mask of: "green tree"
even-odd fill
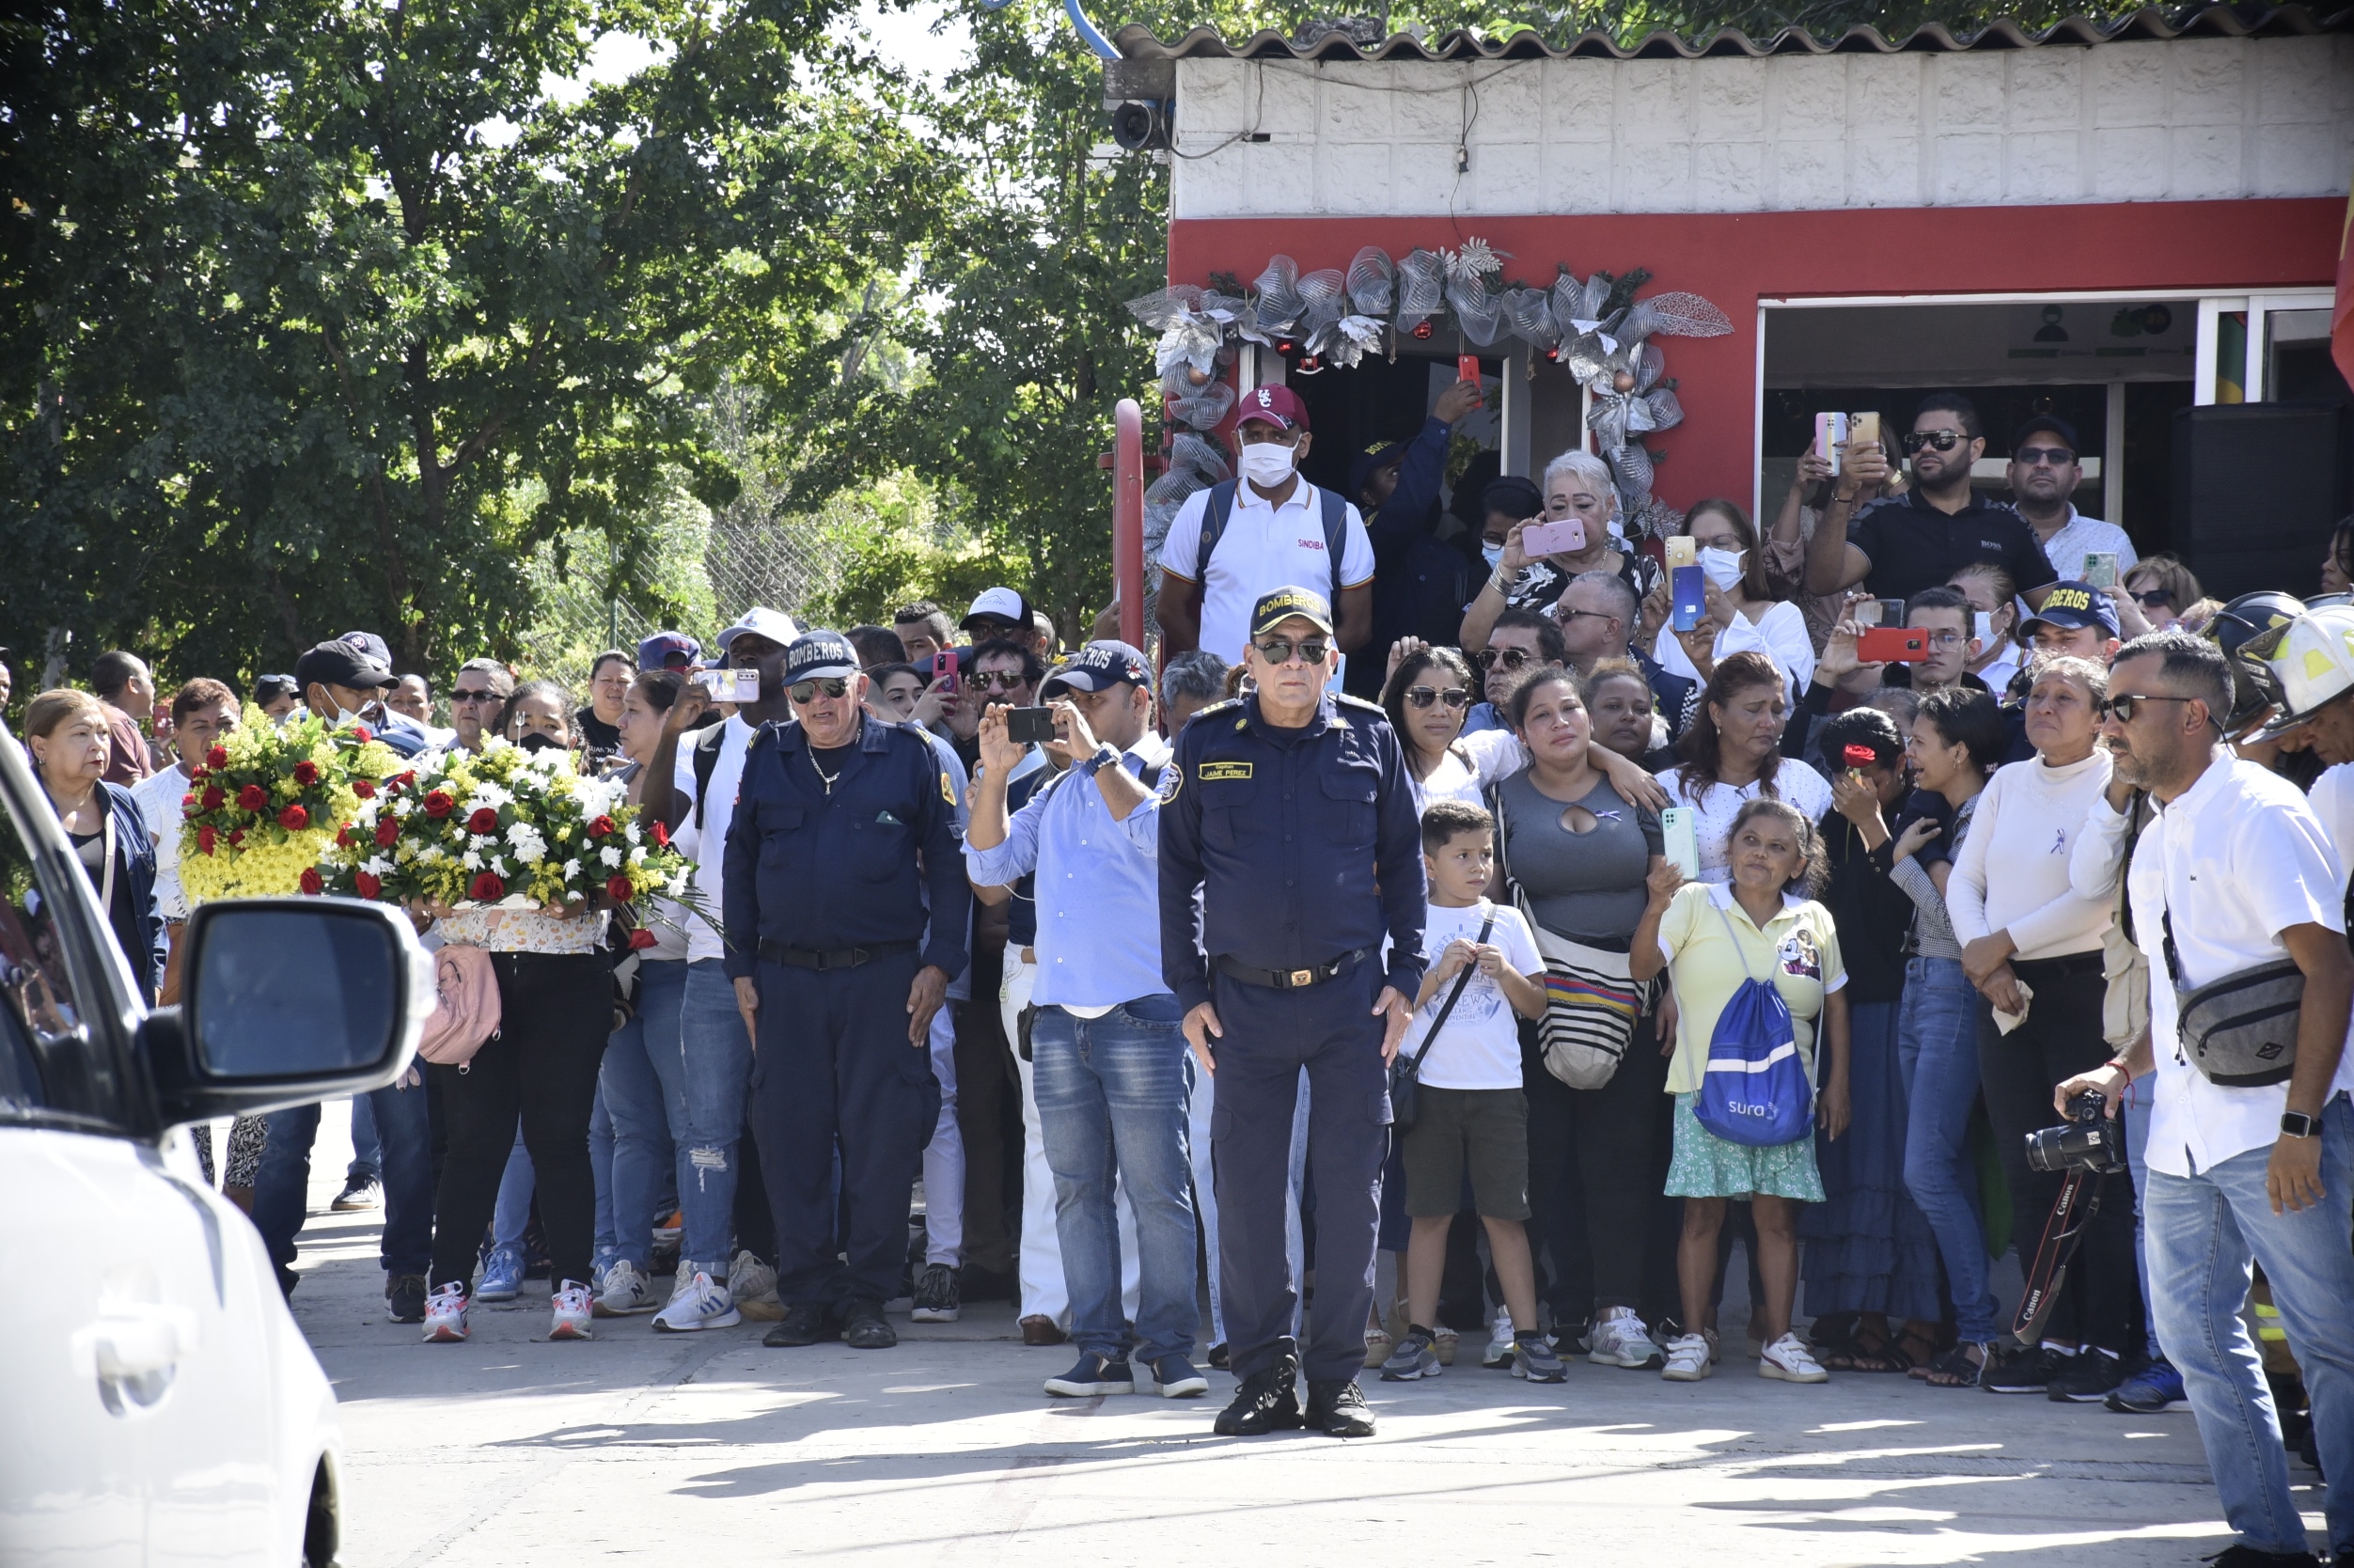
[[[7,483],[0,494],[0,640],[37,649],[60,627],[90,645],[126,641],[161,653],[172,673],[251,673],[353,625],[382,630],[404,666],[444,665],[483,650],[514,654],[535,592],[525,565],[545,542],[588,532],[609,547],[569,554],[654,615],[653,520],[666,485],[724,503],[737,480],[706,438],[702,411],[726,376],[782,385],[836,354],[822,318],[872,275],[896,275],[947,192],[894,77],[828,39],[847,0],[483,0],[440,8],[332,0],[66,2],[0,38],[12,99],[0,135],[11,195],[0,275]],[[571,92],[599,39],[619,31],[653,42],[652,60],[622,80]]]

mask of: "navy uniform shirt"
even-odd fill
[[[931,745],[917,729],[862,715],[859,738],[828,761],[840,769],[829,793],[813,761],[805,729],[798,721],[764,724],[750,742],[724,853],[723,916],[727,937],[725,971],[731,979],[753,976],[761,941],[819,952],[891,941],[920,941],[921,962],[955,977],[965,969],[971,896],[956,826],[954,791]]]
[[[1199,711],[1181,733],[1162,786],[1159,893],[1164,978],[1186,1010],[1209,1000],[1208,957],[1222,956],[1257,968],[1283,971],[1325,965],[1356,949],[1379,950],[1386,934],[1391,943],[1386,981],[1409,999],[1417,996],[1424,968],[1422,938],[1426,896],[1419,822],[1397,736],[1378,706],[1327,692],[1306,728],[1291,730],[1265,724],[1253,696]]]

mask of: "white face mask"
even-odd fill
[[[1697,558],[1706,579],[1721,592],[1729,593],[1742,578],[1746,553],[1711,547],[1700,550]]]
[[[1296,463],[1293,447],[1270,442],[1257,442],[1246,445],[1242,449],[1240,463],[1244,474],[1252,483],[1270,488],[1279,486],[1295,475]]]
[[[1493,569],[1499,567],[1505,548],[1502,543],[1483,543],[1482,553],[1487,564]]]

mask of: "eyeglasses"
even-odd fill
[[[2203,699],[2194,698],[2168,696],[2157,694],[2121,694],[2103,698],[2095,707],[2096,715],[2105,720],[2113,716],[2121,723],[2129,723],[2134,716],[2136,705],[2142,702],[2157,701],[2179,703]]]
[[[455,688],[449,697],[453,707],[460,704],[494,701],[498,699],[495,694],[486,689]]]
[[[1476,657],[1483,668],[1500,668],[1507,671],[1514,670],[1534,661],[1535,654],[1530,651],[1515,647],[1486,650]],[[1597,612],[1570,612],[1574,614],[1593,614]]]
[[[975,685],[985,691],[1012,692],[1019,689],[1027,683],[1027,679],[1020,671],[976,672],[970,679]]]
[[[2017,449],[2012,457],[2014,462],[2027,466],[2048,463],[2053,466],[2064,466],[2077,463],[2076,454],[2064,447],[2029,447]]]
[[[787,690],[792,701],[797,704],[806,704],[815,699],[822,693],[826,698],[840,698],[846,695],[850,685],[850,679],[842,677],[827,677],[807,680],[793,683]]]
[[[1407,689],[1404,695],[1407,703],[1415,709],[1425,710],[1441,701],[1451,710],[1459,710],[1467,707],[1470,699],[1470,693],[1461,686],[1440,689],[1425,686],[1416,686]]]
[[[1970,438],[1952,431],[1907,433],[1903,439],[1904,449],[1909,454],[1917,454],[1925,447],[1933,447],[1940,452],[1950,451],[1962,442]]]
[[[1272,637],[1253,645],[1268,663],[1279,666],[1290,662],[1295,653],[1302,664],[1312,666],[1325,664],[1329,645],[1319,639],[1306,639],[1296,643],[1284,637]]]
[[[2134,600],[2146,608],[2174,607],[2174,597],[2171,590],[2161,589],[2148,590],[2128,590]]]
[[[1563,621],[1570,621],[1581,617],[1600,619],[1615,621],[1620,619],[1612,613],[1569,608],[1559,610],[1558,619]],[[1524,652],[1519,650],[1511,650],[1514,652]]]
[[[1939,650],[1950,650],[1962,646],[1966,639],[1964,634],[1956,631],[1948,630],[1944,631],[1929,631],[1924,633],[1929,647]]]

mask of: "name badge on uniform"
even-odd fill
[[[1197,776],[1201,782],[1227,780],[1246,780],[1252,777],[1253,764],[1248,761],[1229,761],[1203,762],[1198,765]]]

